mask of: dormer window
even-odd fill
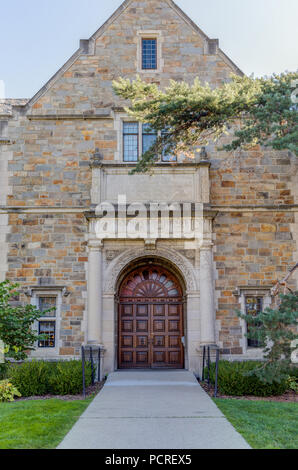
[[[145,70],[156,70],[157,68],[157,39],[155,38],[143,38],[142,41],[142,69]]]

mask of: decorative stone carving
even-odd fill
[[[62,290],[62,293],[63,297],[68,297],[70,294],[70,290],[69,292],[65,286]]]
[[[135,249],[129,250],[116,257],[107,269],[106,275],[106,279],[104,288],[104,292],[114,292],[118,278],[122,270],[133,261],[150,256],[155,257],[159,257],[171,262],[177,267],[185,281],[186,287],[188,292],[193,291],[198,291],[198,285],[193,271],[193,267],[188,259],[177,252],[176,252],[168,248],[166,249],[147,250],[141,249]]]
[[[121,253],[120,251],[112,250],[107,250],[106,253],[106,260],[108,261],[112,261],[117,256]]]
[[[103,159],[103,155],[100,153],[98,148],[96,148],[94,153],[90,160],[90,167],[91,169],[96,168],[100,168],[102,164]]]
[[[24,294],[28,297],[32,297],[33,293],[31,288],[28,287],[24,289]]]
[[[157,240],[155,239],[145,239],[145,250],[156,250],[156,246]]]
[[[186,258],[190,260],[194,260],[195,258],[195,254],[196,254],[195,250],[179,250],[182,255],[186,257]]]
[[[94,252],[101,251],[103,247],[103,241],[99,239],[92,239],[88,241],[88,246],[89,252],[96,251]]]

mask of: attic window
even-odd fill
[[[142,69],[145,70],[156,70],[157,68],[157,39],[155,38],[143,38],[142,41]]]
[[[163,32],[159,30],[141,30],[137,32],[138,41],[137,39],[137,72],[142,74],[144,73],[153,74],[162,73],[164,65],[164,61],[162,57],[163,41],[164,41]]]

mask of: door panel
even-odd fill
[[[150,265],[131,271],[122,284],[119,291],[120,300],[119,307],[119,347],[118,368],[184,368],[184,349],[182,344],[183,330],[183,313],[182,290],[176,278],[166,270],[159,266]]]
[[[120,313],[119,324],[119,368],[183,368],[184,352],[182,343],[183,329],[183,307],[182,303],[173,305],[165,304],[153,304],[148,302],[148,304],[125,304],[121,303],[119,309]]]
[[[182,315],[183,311],[182,304],[165,304],[161,310],[159,305],[151,305],[153,321],[153,328],[152,333],[153,337],[152,346],[152,368],[158,368],[162,367],[167,368],[183,368],[183,346],[181,341],[183,334],[183,320]]]

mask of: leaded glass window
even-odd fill
[[[57,296],[51,296],[41,295],[37,297],[38,302],[37,305],[39,310],[43,313],[42,318],[38,323],[39,334],[46,335],[45,339],[38,341],[38,348],[55,348],[56,344],[56,320],[53,319],[57,316],[56,308],[57,306]],[[53,309],[55,310],[49,311],[48,310],[55,308]]]
[[[246,314],[249,315],[258,316],[261,312],[262,314],[263,306],[263,297],[248,296],[246,297],[245,298],[245,304]],[[261,347],[260,341],[256,339],[249,339],[248,337],[247,342],[247,346],[250,347]],[[247,331],[249,334],[249,325],[247,325]]]
[[[123,121],[123,162],[138,162],[139,156],[149,150],[156,141],[158,136],[164,135],[166,131],[158,132],[154,129],[148,123],[144,124],[136,122],[127,122]],[[163,151],[161,155],[161,160],[164,162],[177,162],[177,155],[170,155]]]
[[[167,154],[164,150],[162,153],[162,161],[165,162],[177,162],[177,156],[175,155]],[[166,129],[161,132],[162,137],[163,136],[165,136],[167,132],[167,130]]]
[[[56,315],[56,311],[54,310],[50,312],[47,312],[46,311],[53,308],[56,308],[56,304],[57,300],[56,297],[39,297],[38,300],[38,307],[41,312],[45,312],[44,316],[49,317],[55,317]]]
[[[123,153],[125,162],[138,162],[139,146],[139,124],[136,122],[123,122]]]
[[[149,69],[156,70],[157,68],[157,39],[142,39],[142,69],[145,70],[151,70]]]
[[[45,339],[41,340],[40,340],[38,344],[39,348],[55,348],[56,336],[56,322],[54,321],[40,321],[39,324],[39,334],[41,334],[45,335]]]
[[[152,129],[150,126],[150,124],[143,124],[142,129],[142,152],[144,153],[150,149],[150,148],[155,142],[157,138],[157,134],[156,130]]]

